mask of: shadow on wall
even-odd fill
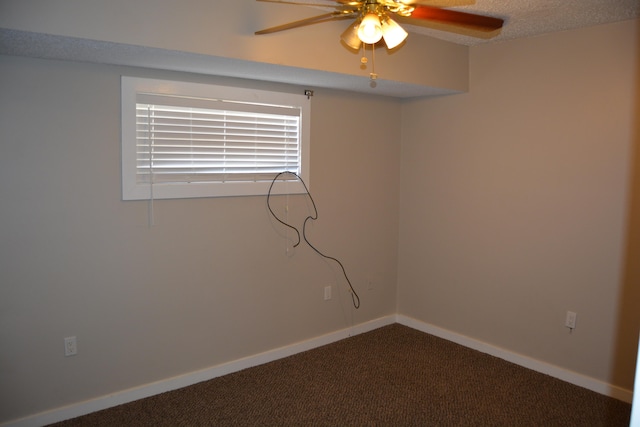
[[[631,166],[629,198],[627,216],[627,240],[625,250],[625,263],[623,267],[622,286],[619,303],[619,312],[613,373],[613,384],[631,387],[634,376],[638,346],[638,339],[640,328],[640,54],[636,54],[635,103],[634,113],[635,121],[632,136],[633,140]],[[636,29],[636,45],[640,47],[640,29]]]

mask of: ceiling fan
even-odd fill
[[[257,31],[256,35],[268,34],[313,24],[337,20],[350,19],[354,20],[341,36],[342,42],[351,49],[356,50],[371,44],[372,60],[372,71],[369,76],[374,81],[377,77],[375,70],[375,45],[383,39],[387,49],[394,49],[404,42],[408,34],[392,17],[406,24],[424,26],[440,30],[464,34],[475,37],[488,38],[497,35],[504,23],[503,19],[452,10],[446,7],[474,4],[475,0],[328,0],[323,3],[285,0],[256,0],[263,2],[309,6],[319,6],[333,8],[333,11],[316,16]],[[365,65],[368,60],[364,54],[360,62]]]
[[[388,49],[392,49],[400,45],[406,38],[408,34],[392,17],[406,24],[425,26],[451,32],[459,32],[476,37],[487,38],[497,34],[505,22],[499,18],[451,10],[444,7],[474,4],[476,0],[337,0],[320,3],[280,0],[256,0],[264,2],[309,6],[319,6],[333,8],[332,12],[257,31],[256,35],[268,34],[303,26],[337,20],[354,19],[354,21],[341,36],[342,41],[350,48],[357,50],[364,44],[374,45],[383,39]]]

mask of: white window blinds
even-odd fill
[[[150,183],[251,181],[271,180],[278,173],[284,171],[300,172],[300,109],[296,108],[198,99],[158,96],[145,94],[138,96],[136,111],[137,182]]]
[[[130,77],[122,76],[122,196],[125,200],[261,195],[266,195],[272,180],[278,173],[286,171],[294,172],[309,183],[310,100],[306,95],[202,84]],[[290,188],[278,193],[294,193],[302,191]]]

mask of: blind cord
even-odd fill
[[[148,209],[148,223],[149,227],[153,227],[155,225],[154,208],[154,174],[153,165],[154,143],[154,138],[152,137],[151,126],[151,107],[147,107],[147,123],[149,123],[149,127],[147,130],[147,134],[149,153],[149,175],[150,183],[149,187],[150,189]]]
[[[277,174],[271,182],[267,196],[267,207],[272,216],[279,222],[285,226],[295,231],[297,235],[297,241],[292,247],[297,247],[301,242],[301,234],[297,228],[281,220],[273,211],[270,204],[272,189],[275,183],[280,178],[284,175],[293,175],[300,181],[304,188],[306,195],[308,195],[313,207],[313,214],[306,217],[303,223],[302,232],[302,237],[307,244],[318,254],[326,259],[336,262],[340,267],[349,286],[353,304],[357,310],[360,306],[360,299],[351,282],[342,263],[336,258],[326,255],[316,248],[308,239],[306,235],[306,227],[309,220],[318,220],[318,212],[315,202],[304,181],[298,174],[289,171],[285,171]]]

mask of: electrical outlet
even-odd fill
[[[77,354],[77,341],[75,336],[70,336],[72,337],[68,337],[64,338],[65,354],[65,356],[73,356]]]
[[[577,315],[575,312],[567,311],[565,323],[565,326],[571,329],[575,329],[576,325],[576,319]]]
[[[325,286],[324,291],[324,300],[330,300],[332,296],[332,287],[330,286]]]
[[[367,289],[370,290],[374,290],[374,280],[372,278],[368,278],[367,281]]]

